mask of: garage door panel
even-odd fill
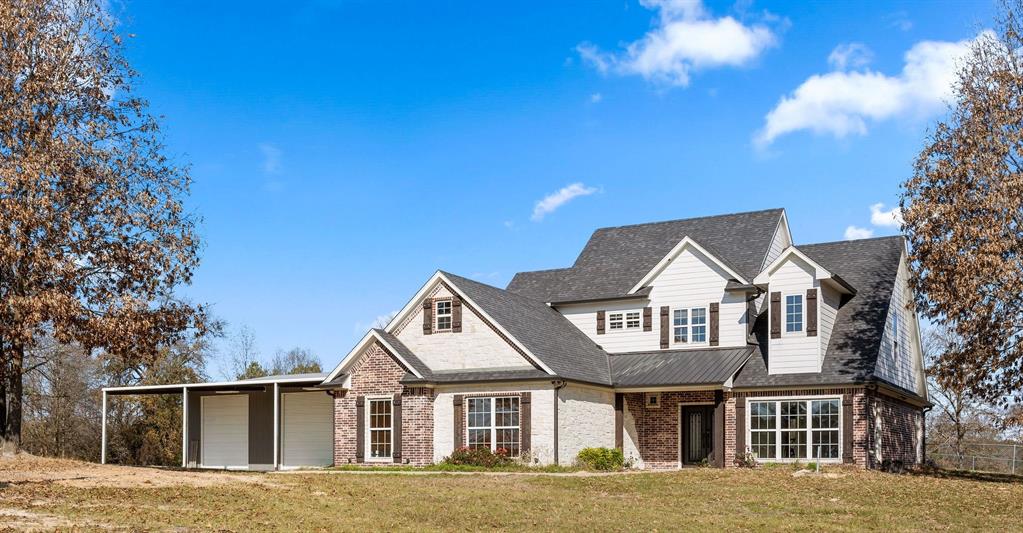
[[[323,392],[302,392],[282,394],[282,465],[286,467],[327,466],[333,463],[333,405],[332,398]]]
[[[212,468],[248,468],[249,400],[246,394],[219,396],[203,396],[202,401],[202,424],[200,437],[202,442],[201,462],[203,467]]]

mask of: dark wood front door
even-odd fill
[[[682,460],[684,464],[699,464],[705,460],[712,461],[713,449],[713,406],[683,406],[682,411],[681,423],[682,453]]]

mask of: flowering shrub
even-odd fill
[[[482,447],[478,448],[460,447],[449,456],[444,459],[443,463],[454,465],[464,465],[484,467],[494,467],[507,465],[513,463],[508,450],[504,448],[498,448],[493,452],[488,448]]]

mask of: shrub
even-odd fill
[[[607,471],[620,470],[629,466],[621,450],[614,448],[586,448],[580,451],[577,457],[577,463],[582,466],[588,469],[603,471]]]
[[[444,464],[455,465],[462,465],[482,467],[495,467],[509,465],[512,461],[506,448],[498,448],[494,453],[488,448],[478,448],[460,447],[442,461]]]
[[[754,468],[758,466],[758,463],[754,454],[750,451],[746,451],[745,453],[735,456],[734,463],[736,467],[745,468]]]

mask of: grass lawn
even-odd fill
[[[146,486],[147,482],[87,486],[51,479],[34,481],[23,475],[7,482],[0,464],[0,530],[6,524],[16,527],[85,528],[167,529],[315,531],[319,530],[564,529],[575,531],[710,529],[755,530],[1023,530],[1023,478],[988,479],[951,476],[896,475],[844,470],[842,478],[793,477],[791,468],[745,470],[690,469],[678,472],[588,476],[369,473],[247,474],[160,472],[160,476],[221,476],[217,484],[202,487],[195,484]]]

